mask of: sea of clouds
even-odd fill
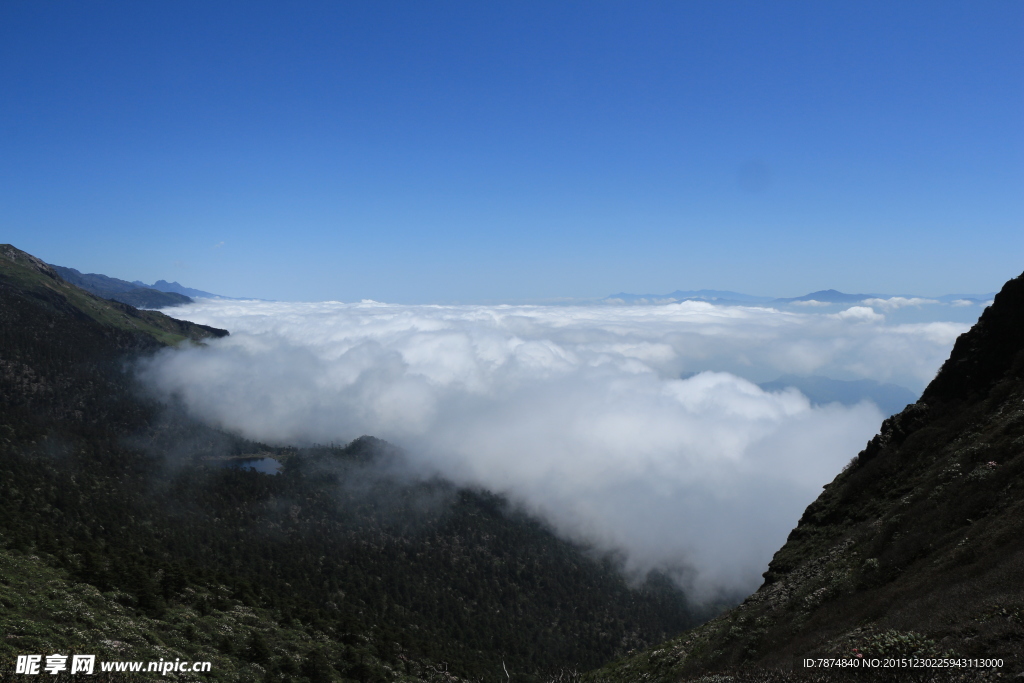
[[[202,346],[165,350],[139,369],[144,382],[161,397],[180,399],[191,413],[214,425],[256,440],[274,443],[345,442],[367,433],[404,447],[413,470],[498,492],[549,522],[560,535],[619,555],[632,576],[657,568],[674,575],[695,599],[750,592],[804,509],[877,430],[883,417],[873,403],[815,406],[795,389],[767,393],[754,384],[790,374],[893,382],[918,391],[933,377],[966,323],[887,323],[884,306],[857,305],[832,313],[688,302],[657,306],[413,306],[376,303],[296,303],[204,300],[165,313],[232,331],[231,336]]]

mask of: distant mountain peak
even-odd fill
[[[866,299],[878,297],[884,297],[884,295],[870,294],[849,294],[833,289],[827,289],[814,292],[799,297],[785,298],[781,298],[774,300],[780,303],[796,302],[801,301],[817,301],[825,303],[855,303]]]
[[[605,301],[611,303],[644,304],[675,303],[685,301],[704,301],[713,303],[732,304],[748,304],[765,303],[771,301],[773,297],[765,297],[724,290],[700,289],[702,290],[679,290],[666,294],[634,294],[622,292],[606,297]]]
[[[64,280],[91,293],[103,298],[122,302],[138,308],[165,308],[192,303],[192,299],[182,294],[166,292],[96,273],[84,274],[75,269],[61,266],[51,266],[57,275]]]
[[[135,281],[136,286],[149,287],[164,292],[180,294],[185,296],[199,298],[213,298],[224,299],[231,298],[205,291],[183,286],[176,281],[171,282],[161,279],[150,285],[144,283],[140,281]]]

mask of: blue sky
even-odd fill
[[[129,279],[167,279],[227,295],[306,300],[370,298],[393,302],[510,301],[711,288],[790,297],[818,289],[933,295],[992,291],[1024,268],[1024,4],[1017,2],[716,2],[353,2],[341,3],[3,2],[0,14],[0,238],[54,263]]]

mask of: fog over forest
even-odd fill
[[[166,313],[231,331],[231,336],[197,347],[164,351],[138,369],[144,384],[162,398],[179,398],[191,413],[228,431],[273,444],[340,443],[368,433],[405,448],[409,470],[421,476],[441,475],[458,483],[487,487],[547,520],[559,534],[623,556],[626,570],[638,576],[651,569],[667,570],[697,599],[750,592],[808,503],[876,433],[883,415],[873,403],[816,405],[794,389],[766,393],[755,384],[791,374],[897,383],[918,392],[932,378],[966,324],[945,322],[889,323],[883,306],[852,306],[839,312],[793,311],[692,302],[658,306],[413,306],[376,303],[292,303],[204,300]]]

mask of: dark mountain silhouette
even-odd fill
[[[808,508],[770,564],[761,588],[728,613],[671,641],[590,674],[592,681],[652,681],[710,680],[711,672],[727,672],[733,681],[834,680],[993,680],[1024,676],[1024,446],[1024,275],[1009,281],[972,329],[959,337],[950,356],[919,401],[884,422],[881,431]],[[802,670],[803,659],[819,657],[844,659],[903,658],[1002,658],[1003,669],[988,668],[866,671],[857,669]]]

